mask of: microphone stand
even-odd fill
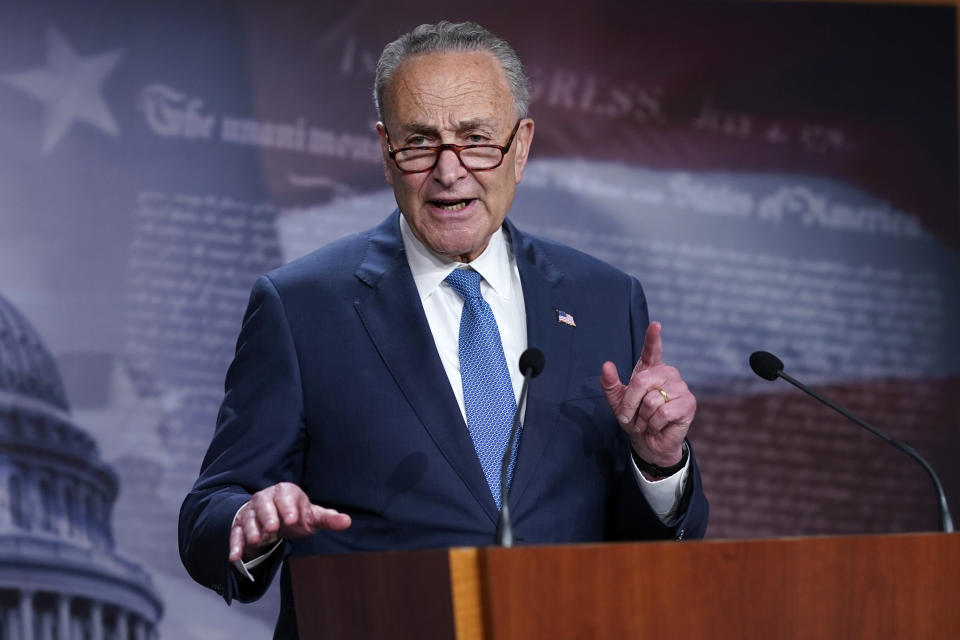
[[[829,400],[823,397],[781,370],[775,374],[782,378],[870,432],[884,440],[894,447],[912,458],[920,464],[930,478],[938,495],[939,517],[940,531],[945,532],[954,532],[954,527],[945,496],[940,480],[931,466],[919,453],[909,446],[900,442],[868,424]]]
[[[531,378],[535,375],[533,367],[529,367],[524,370],[524,379],[521,390],[519,403],[513,419],[508,445],[504,454],[501,466],[500,486],[501,490],[501,506],[497,534],[497,541],[499,545],[508,548],[513,546],[513,533],[512,524],[508,501],[509,497],[509,490],[507,482],[508,469],[519,427],[520,417],[525,407],[528,388]]]

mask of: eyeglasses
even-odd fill
[[[505,145],[478,144],[472,145],[443,144],[438,146],[406,147],[394,150],[388,147],[388,155],[392,158],[399,170],[408,173],[420,173],[432,170],[436,165],[442,152],[449,149],[454,152],[463,166],[470,171],[485,171],[494,169],[501,165],[505,155],[509,151],[522,119],[517,121]]]

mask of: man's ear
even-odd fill
[[[389,144],[388,141],[386,128],[382,122],[377,122],[376,127],[380,142],[382,155],[382,159],[385,178],[390,185],[393,185],[393,176],[389,166],[390,159],[388,153]]]
[[[534,134],[535,124],[533,120],[525,117],[522,121],[515,137],[516,155],[514,166],[515,174],[515,183],[518,184],[521,182],[531,147]]]

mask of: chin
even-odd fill
[[[427,235],[425,244],[434,252],[442,255],[455,256],[467,255],[478,251],[482,251],[492,234],[485,229],[477,229],[474,225],[470,225],[465,228],[461,225],[448,225],[455,228],[441,228],[433,227]]]
[[[436,242],[432,242],[428,246],[434,253],[460,261],[462,256],[477,254],[481,253],[486,244],[483,243],[450,241],[450,238]]]

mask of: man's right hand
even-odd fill
[[[351,517],[345,514],[313,504],[303,490],[293,483],[282,482],[257,492],[237,512],[230,532],[228,560],[232,563],[240,560],[247,562],[261,555],[280,538],[293,539],[306,537],[320,530],[343,530],[351,526]]]

